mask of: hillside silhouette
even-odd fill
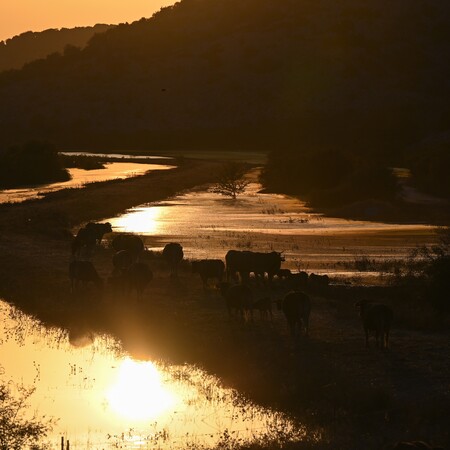
[[[22,68],[25,64],[38,59],[44,58],[53,53],[58,52],[63,52],[67,45],[83,48],[89,40],[94,34],[103,32],[110,28],[112,25],[98,24],[92,27],[78,27],[71,29],[64,28],[60,29],[48,29],[41,32],[35,32],[29,31],[0,42],[0,71]]]
[[[183,149],[192,148],[277,150],[272,159],[281,161],[277,177],[284,172],[283,158],[297,158],[297,153],[306,151],[341,152],[346,159],[350,155],[353,163],[369,158],[384,164],[402,164],[404,152],[416,143],[450,130],[450,82],[450,3],[445,0],[364,0],[245,0],[183,0],[173,6],[162,9],[151,18],[120,25],[93,37],[84,49],[68,48],[63,55],[53,54],[20,70],[0,74],[0,139],[7,145],[22,139],[47,139],[61,147]],[[364,179],[364,171],[355,178]]]

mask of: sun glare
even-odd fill
[[[146,207],[144,208],[137,208],[119,218],[112,220],[113,227],[120,228],[123,232],[136,233],[154,233],[158,231],[160,227],[159,219],[160,219],[161,208],[155,207]]]
[[[121,364],[116,382],[107,393],[107,398],[110,406],[116,413],[125,418],[133,420],[151,420],[155,418],[175,403],[175,397],[167,390],[162,386],[159,372],[151,362],[137,362],[127,358]]]

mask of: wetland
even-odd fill
[[[20,355],[21,350],[14,347],[16,338],[27,347],[17,360],[33,366],[17,366],[22,376],[5,363],[4,377],[30,384],[36,378],[45,381],[35,393],[39,411],[60,417],[60,428],[54,427],[53,446],[62,435],[71,440],[71,448],[114,448],[114,444],[144,449],[163,444],[170,448],[231,448],[378,449],[387,443],[406,438],[421,438],[444,444],[449,441],[447,428],[450,339],[447,325],[440,324],[426,305],[408,300],[406,293],[385,283],[374,283],[381,275],[376,271],[360,283],[354,267],[346,278],[338,262],[351,260],[358,254],[377,259],[403,259],[414,246],[436,243],[434,228],[425,224],[405,226],[320,217],[295,198],[272,194],[262,194],[253,171],[248,192],[234,203],[210,193],[208,186],[214,182],[221,161],[186,160],[176,168],[127,179],[91,184],[81,189],[61,190],[33,200],[0,206],[0,295],[7,303],[2,305],[3,323],[9,331],[0,350]],[[313,305],[309,337],[291,341],[283,315],[275,309],[273,323],[260,320],[244,323],[228,318],[223,300],[216,289],[204,290],[200,279],[191,273],[189,262],[183,263],[177,283],[173,281],[159,251],[166,242],[181,241],[187,259],[223,257],[228,248],[285,251],[285,267],[331,274],[332,282],[328,291],[312,293]],[[141,234],[148,249],[145,257],[155,277],[141,299],[116,294],[110,284],[100,293],[93,286],[76,295],[70,293],[68,271],[72,235],[88,220],[111,220],[116,234],[123,231]],[[183,419],[171,409],[168,426],[163,419],[111,419],[107,394],[112,378],[119,379],[121,366],[142,368],[145,380],[158,370],[161,384],[170,383],[200,399],[199,408],[182,396],[192,409]],[[361,296],[381,299],[391,305],[396,315],[389,353],[365,348],[360,320],[352,304]],[[93,261],[101,277],[106,281],[112,272],[111,234],[95,250]],[[64,416],[87,405],[98,411],[101,426],[86,416],[87,426],[69,424]],[[186,433],[179,421],[201,436],[214,423],[214,439],[205,442],[196,437],[180,444]],[[196,389],[226,401],[212,405],[188,389]],[[282,296],[286,288],[277,281],[268,292],[273,301]],[[59,359],[56,371],[57,387],[45,384],[54,378],[45,369],[54,365],[49,358]],[[57,390],[65,401],[72,407],[52,410],[50,404],[59,403]],[[23,326],[12,322],[10,304],[20,312],[12,314]],[[203,416],[210,406],[221,414]],[[55,348],[53,356],[45,356],[44,348]],[[44,361],[38,362],[35,352],[43,354]],[[244,426],[236,410],[246,418]],[[157,445],[148,436],[158,436]],[[165,429],[174,440],[167,440]],[[120,441],[103,438],[109,435]]]

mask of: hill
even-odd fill
[[[25,138],[49,139],[59,146],[164,148],[295,149],[302,147],[336,148],[365,153],[370,152],[398,153],[411,144],[449,128],[450,60],[450,4],[445,0],[364,0],[245,0],[183,0],[173,6],[163,9],[151,18],[121,25],[93,37],[84,49],[69,48],[63,55],[55,54],[27,65],[22,70],[0,74],[0,130],[2,144]]]
[[[44,58],[53,53],[58,52],[63,52],[65,47],[69,45],[77,47],[84,47],[91,37],[95,34],[105,32],[112,25],[98,24],[92,27],[78,27],[71,29],[64,28],[60,29],[50,29],[40,32],[26,32],[9,39],[0,42],[0,71],[22,68],[25,64],[38,59]]]

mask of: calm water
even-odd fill
[[[282,414],[255,406],[238,395],[236,391],[222,388],[219,380],[192,366],[171,366],[155,361],[137,361],[122,351],[120,343],[107,336],[95,336],[88,331],[72,330],[69,334],[58,329],[47,329],[0,301],[0,381],[12,381],[37,388],[29,400],[29,413],[59,419],[49,439],[53,449],[60,449],[61,435],[70,440],[70,449],[91,450],[115,448],[134,449],[185,448],[196,443],[196,448],[214,446],[229,433],[233,438],[251,442],[285,436],[292,440],[319,439],[318,435],[306,431],[304,427],[294,424]]]
[[[161,250],[166,242],[175,241],[182,243],[187,258],[223,258],[229,249],[264,251],[282,251],[286,258],[285,267],[292,269],[323,271],[336,275],[358,275],[355,271],[350,270],[344,266],[359,257],[366,256],[376,259],[405,258],[415,246],[435,242],[434,228],[426,225],[402,225],[348,220],[328,217],[313,213],[298,199],[283,195],[259,193],[261,186],[256,180],[257,171],[250,174],[252,181],[243,195],[234,200],[209,192],[207,188],[183,193],[163,202],[156,202],[136,207],[117,217],[107,219],[117,231],[137,233],[145,236],[146,244],[150,249]]]
[[[88,183],[127,178],[143,174],[149,171],[162,170],[168,170],[174,168],[174,166],[168,165],[135,163],[125,162],[106,163],[104,169],[87,170],[76,168],[68,169],[71,176],[70,180],[64,182],[52,183],[44,185],[33,186],[17,189],[0,190],[0,203],[11,202],[19,202],[41,196],[47,193],[67,188],[78,188]]]

